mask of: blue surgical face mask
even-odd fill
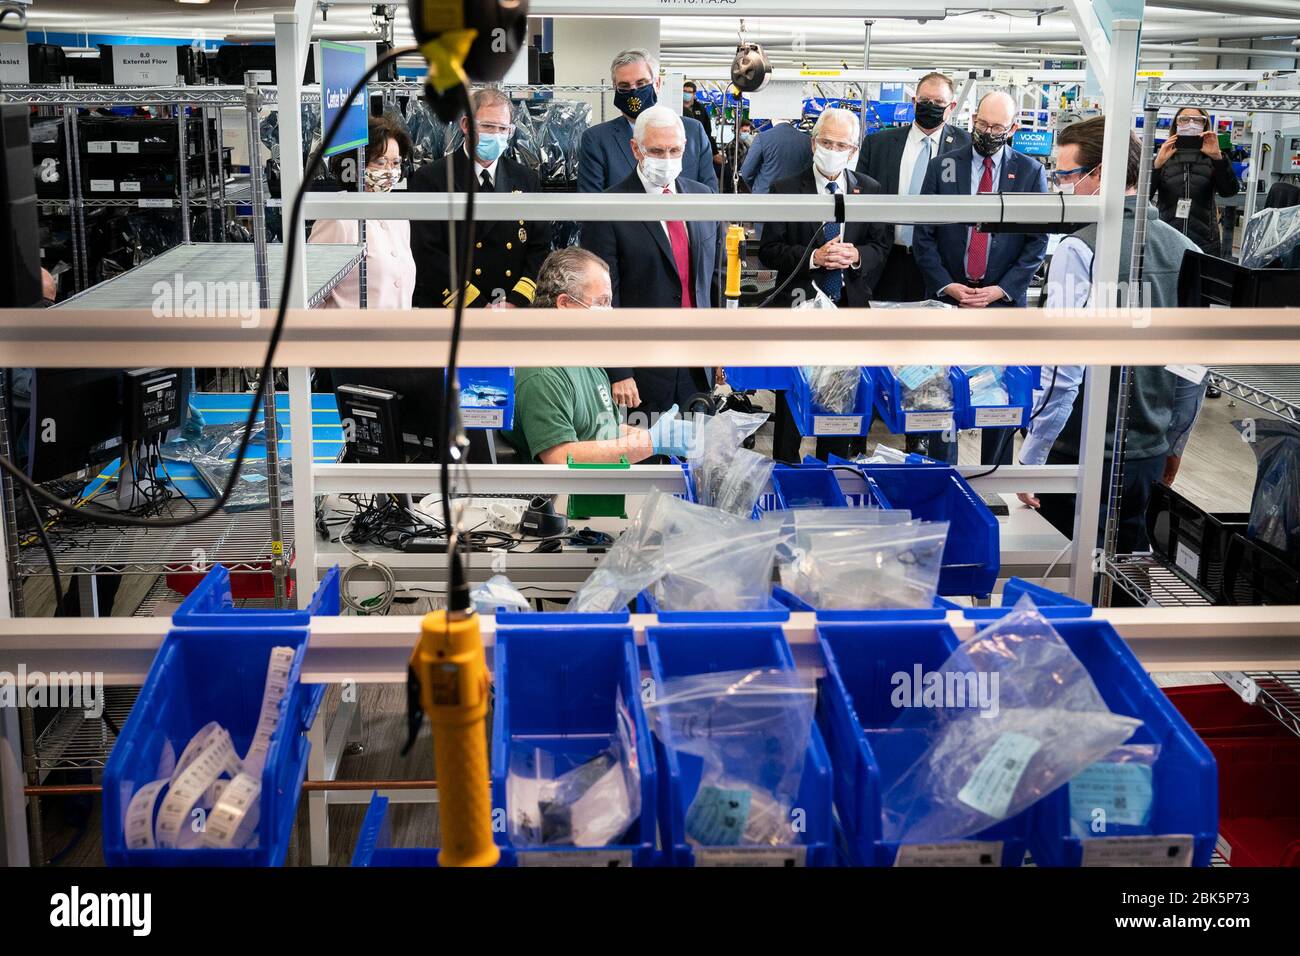
[[[480,135],[476,147],[476,155],[481,161],[490,163],[498,159],[505,150],[509,137],[505,135]]]
[[[652,82],[645,85],[631,90],[617,90],[614,95],[614,106],[627,117],[634,120],[638,114],[655,105],[657,101],[657,94]]]

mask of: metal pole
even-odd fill
[[[72,238],[74,274],[77,292],[90,286],[86,249],[85,226],[80,177],[79,148],[77,125],[77,107],[73,105],[63,105],[65,128],[65,145],[67,153],[68,194],[69,210],[69,225]],[[71,77],[63,77],[63,86],[70,88],[74,85]]]
[[[367,258],[364,252],[366,240],[366,221],[364,217],[358,220],[358,240],[363,252],[358,267],[358,307],[367,308]],[[365,157],[366,147],[357,147],[356,154],[357,178],[357,192],[365,192]]]
[[[183,244],[191,244],[191,233],[189,195],[187,120],[186,106],[182,103],[176,103],[176,118],[178,126],[178,182],[180,194],[181,218],[181,239]],[[183,86],[184,82],[182,77],[178,77],[178,86]]]
[[[199,109],[201,136],[204,190],[205,194],[204,210],[207,242],[213,241],[213,206],[216,201],[211,165],[212,155],[212,144],[209,129],[209,109],[205,106]]]
[[[1256,114],[1252,135],[1250,178],[1247,184],[1247,190],[1243,212],[1244,217],[1243,224],[1247,223],[1255,211],[1258,200],[1258,189],[1264,173],[1263,160],[1263,137],[1264,133],[1261,123],[1263,118]],[[1231,237],[1224,258],[1232,258]]]
[[[865,138],[867,126],[867,104],[869,92],[869,84],[864,80],[857,84],[860,97],[860,131]],[[874,20],[864,20],[863,70],[870,70],[871,37]]]
[[[218,220],[220,227],[219,241],[225,242],[227,220],[225,180],[226,170],[224,166],[224,125],[223,114],[224,108],[220,106],[214,109],[215,127],[215,136],[217,147],[218,175]]]

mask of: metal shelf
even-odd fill
[[[133,617],[152,617],[169,616],[176,606],[186,597],[167,586],[165,578],[161,577],[147,593],[139,606],[133,613]],[[275,609],[274,598],[245,598],[234,600],[234,606],[238,609]],[[167,609],[160,613],[163,608]]]
[[[118,276],[71,296],[54,307],[80,309],[138,308],[156,298],[153,288],[159,282],[171,288],[177,274],[215,288],[231,282],[253,283],[256,275],[254,243],[192,243],[174,247]],[[333,289],[357,266],[364,254],[364,246],[310,242],[305,251],[309,307],[319,306]],[[267,246],[267,261],[269,276],[268,300],[273,303],[278,299],[284,272],[284,249],[282,243]],[[238,308],[240,303],[229,303],[228,308]]]
[[[1229,686],[1248,702],[1258,705],[1274,716],[1291,732],[1300,736],[1300,671],[1254,671],[1216,672],[1215,676]]]
[[[1209,368],[1208,381],[1231,398],[1239,399],[1264,411],[1300,424],[1300,365],[1252,365],[1247,366],[1215,366]]]
[[[1267,113],[1295,113],[1300,110],[1300,91],[1213,91],[1209,92],[1160,90],[1146,92],[1145,103],[1147,109],[1166,107],[1178,109],[1187,106],[1201,107],[1213,111],[1225,111]]]
[[[1147,606],[1180,607],[1211,606],[1214,601],[1197,587],[1186,581],[1172,569],[1153,555],[1147,554],[1132,555],[1115,555],[1107,559],[1105,569],[1107,576],[1131,597]]]
[[[271,556],[270,515],[266,509],[220,514],[195,524],[174,528],[113,527],[96,525],[52,526],[49,535],[61,573],[161,574],[196,571],[195,564],[201,559],[205,566],[221,563],[232,573],[269,572]],[[49,573],[43,547],[34,544],[20,552],[16,571],[21,578]],[[293,554],[292,502],[284,503],[283,541],[286,554]],[[189,512],[187,504],[173,501],[169,513],[177,518]]]
[[[103,769],[117,737],[102,718],[87,717],[82,708],[62,708],[36,739],[33,754],[36,772],[41,775],[62,770]],[[104,713],[119,729],[125,724],[139,691],[138,687],[104,687]]]

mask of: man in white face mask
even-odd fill
[[[723,223],[666,220],[634,222],[589,222],[582,225],[581,245],[599,256],[609,266],[614,306],[626,308],[705,308],[718,304],[716,274],[722,264]],[[707,194],[714,191],[681,174],[686,139],[681,116],[665,106],[653,106],[638,113],[630,146],[637,164],[631,175],[605,192],[619,194],[669,196],[679,193]],[[674,404],[687,410],[694,395],[711,388],[711,370],[687,369],[609,368],[615,403],[641,413],[667,412]]]
[[[867,308],[888,255],[893,236],[892,226],[874,223],[828,223],[801,222],[764,222],[759,257],[764,267],[777,269],[777,286],[789,281],[785,294],[792,307],[814,300],[819,292],[840,307]],[[824,110],[813,129],[810,164],[801,174],[774,182],[771,193],[830,195],[876,194],[882,189],[874,178],[854,170],[860,141],[858,116],[850,110],[834,108]],[[777,407],[773,455],[781,461],[800,461],[799,436],[782,392]],[[818,439],[818,457],[831,453],[848,455],[861,449],[865,440]]]

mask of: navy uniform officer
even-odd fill
[[[539,192],[541,187],[535,172],[504,154],[513,130],[510,100],[499,89],[483,88],[470,95],[478,134],[477,143],[469,143],[467,119],[460,120],[467,139],[462,150],[421,167],[410,179],[411,191],[447,191],[447,162],[453,163],[455,191],[466,192],[470,175],[476,179],[479,192],[506,193]],[[551,245],[548,225],[524,220],[479,221],[476,225],[473,275],[464,277],[463,286],[467,307],[526,307],[532,304],[536,289],[536,277]],[[412,304],[416,307],[453,307],[456,297],[450,286],[448,226],[444,220],[411,222],[411,246],[418,270]]]

